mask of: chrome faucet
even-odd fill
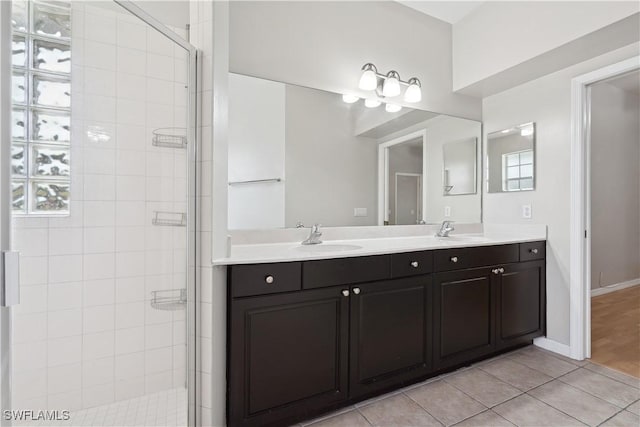
[[[437,233],[436,236],[441,237],[449,237],[450,232],[455,230],[455,229],[452,224],[453,224],[453,221],[443,221],[443,222],[440,229]]]
[[[300,243],[303,245],[310,245],[321,244],[322,242],[320,239],[321,235],[322,237],[322,232],[320,232],[320,224],[317,224],[313,225],[310,231],[309,237],[305,240]]]

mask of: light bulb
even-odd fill
[[[360,79],[359,84],[359,88],[363,90],[375,90],[378,84],[377,77],[377,71],[375,66],[371,63],[367,63],[362,67],[363,73]]]
[[[422,98],[421,85],[417,78],[412,78],[408,81],[409,85],[404,95],[404,99],[406,102],[415,103],[420,102]]]
[[[390,71],[387,75],[384,82],[383,87],[383,95],[386,97],[394,97],[400,95],[401,91],[399,80],[399,74],[394,71]]]
[[[385,109],[388,112],[393,113],[398,112],[403,108],[399,105],[395,104],[386,104]]]
[[[375,108],[381,105],[381,101],[380,101],[376,99],[366,99],[364,103],[366,107],[371,108]]]
[[[343,94],[342,97],[343,102],[350,104],[357,102],[360,98],[357,96],[349,94]]]

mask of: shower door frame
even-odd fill
[[[188,426],[200,425],[196,384],[197,380],[197,312],[198,290],[196,280],[198,247],[197,218],[198,207],[197,198],[198,157],[197,122],[198,49],[129,0],[112,0],[118,5],[183,48],[189,53],[187,142],[188,158],[187,250],[187,283],[187,322],[187,365],[186,369]],[[11,168],[11,31],[11,1],[0,1],[0,157],[2,161],[0,168],[0,251],[11,249]],[[11,398],[11,307],[0,307],[0,402],[2,411],[12,409]],[[11,425],[11,421],[0,415],[0,426]]]

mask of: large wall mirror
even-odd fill
[[[481,201],[476,186],[478,181],[481,122],[408,108],[388,112],[384,103],[376,107],[365,107],[364,101],[345,98],[340,94],[237,74],[230,73],[229,100],[229,229],[291,228],[319,223],[325,226],[341,226],[437,223],[445,219],[473,223],[481,222]]]
[[[489,193],[530,191],[535,189],[535,142],[536,130],[535,123],[525,123],[514,127],[491,133],[487,136],[487,189]]]

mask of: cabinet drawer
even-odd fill
[[[335,259],[312,261],[304,262],[302,271],[303,283],[303,288],[308,289],[358,283],[387,279],[391,277],[390,259],[390,255],[373,256]]]
[[[235,265],[230,267],[229,272],[229,281],[233,297],[239,297],[301,290],[301,263],[297,262],[291,263],[256,264],[246,265]]]
[[[432,272],[433,268],[433,251],[422,251],[420,252],[413,252],[394,254],[391,257],[391,270],[393,278],[426,274]]]
[[[493,265],[507,263],[518,262],[519,258],[519,251],[518,244],[512,244],[508,245],[493,246],[464,248],[454,248],[435,251],[435,271],[447,271],[460,269]]]
[[[539,242],[529,242],[520,244],[520,262],[543,259],[545,258],[546,242],[544,240]]]

